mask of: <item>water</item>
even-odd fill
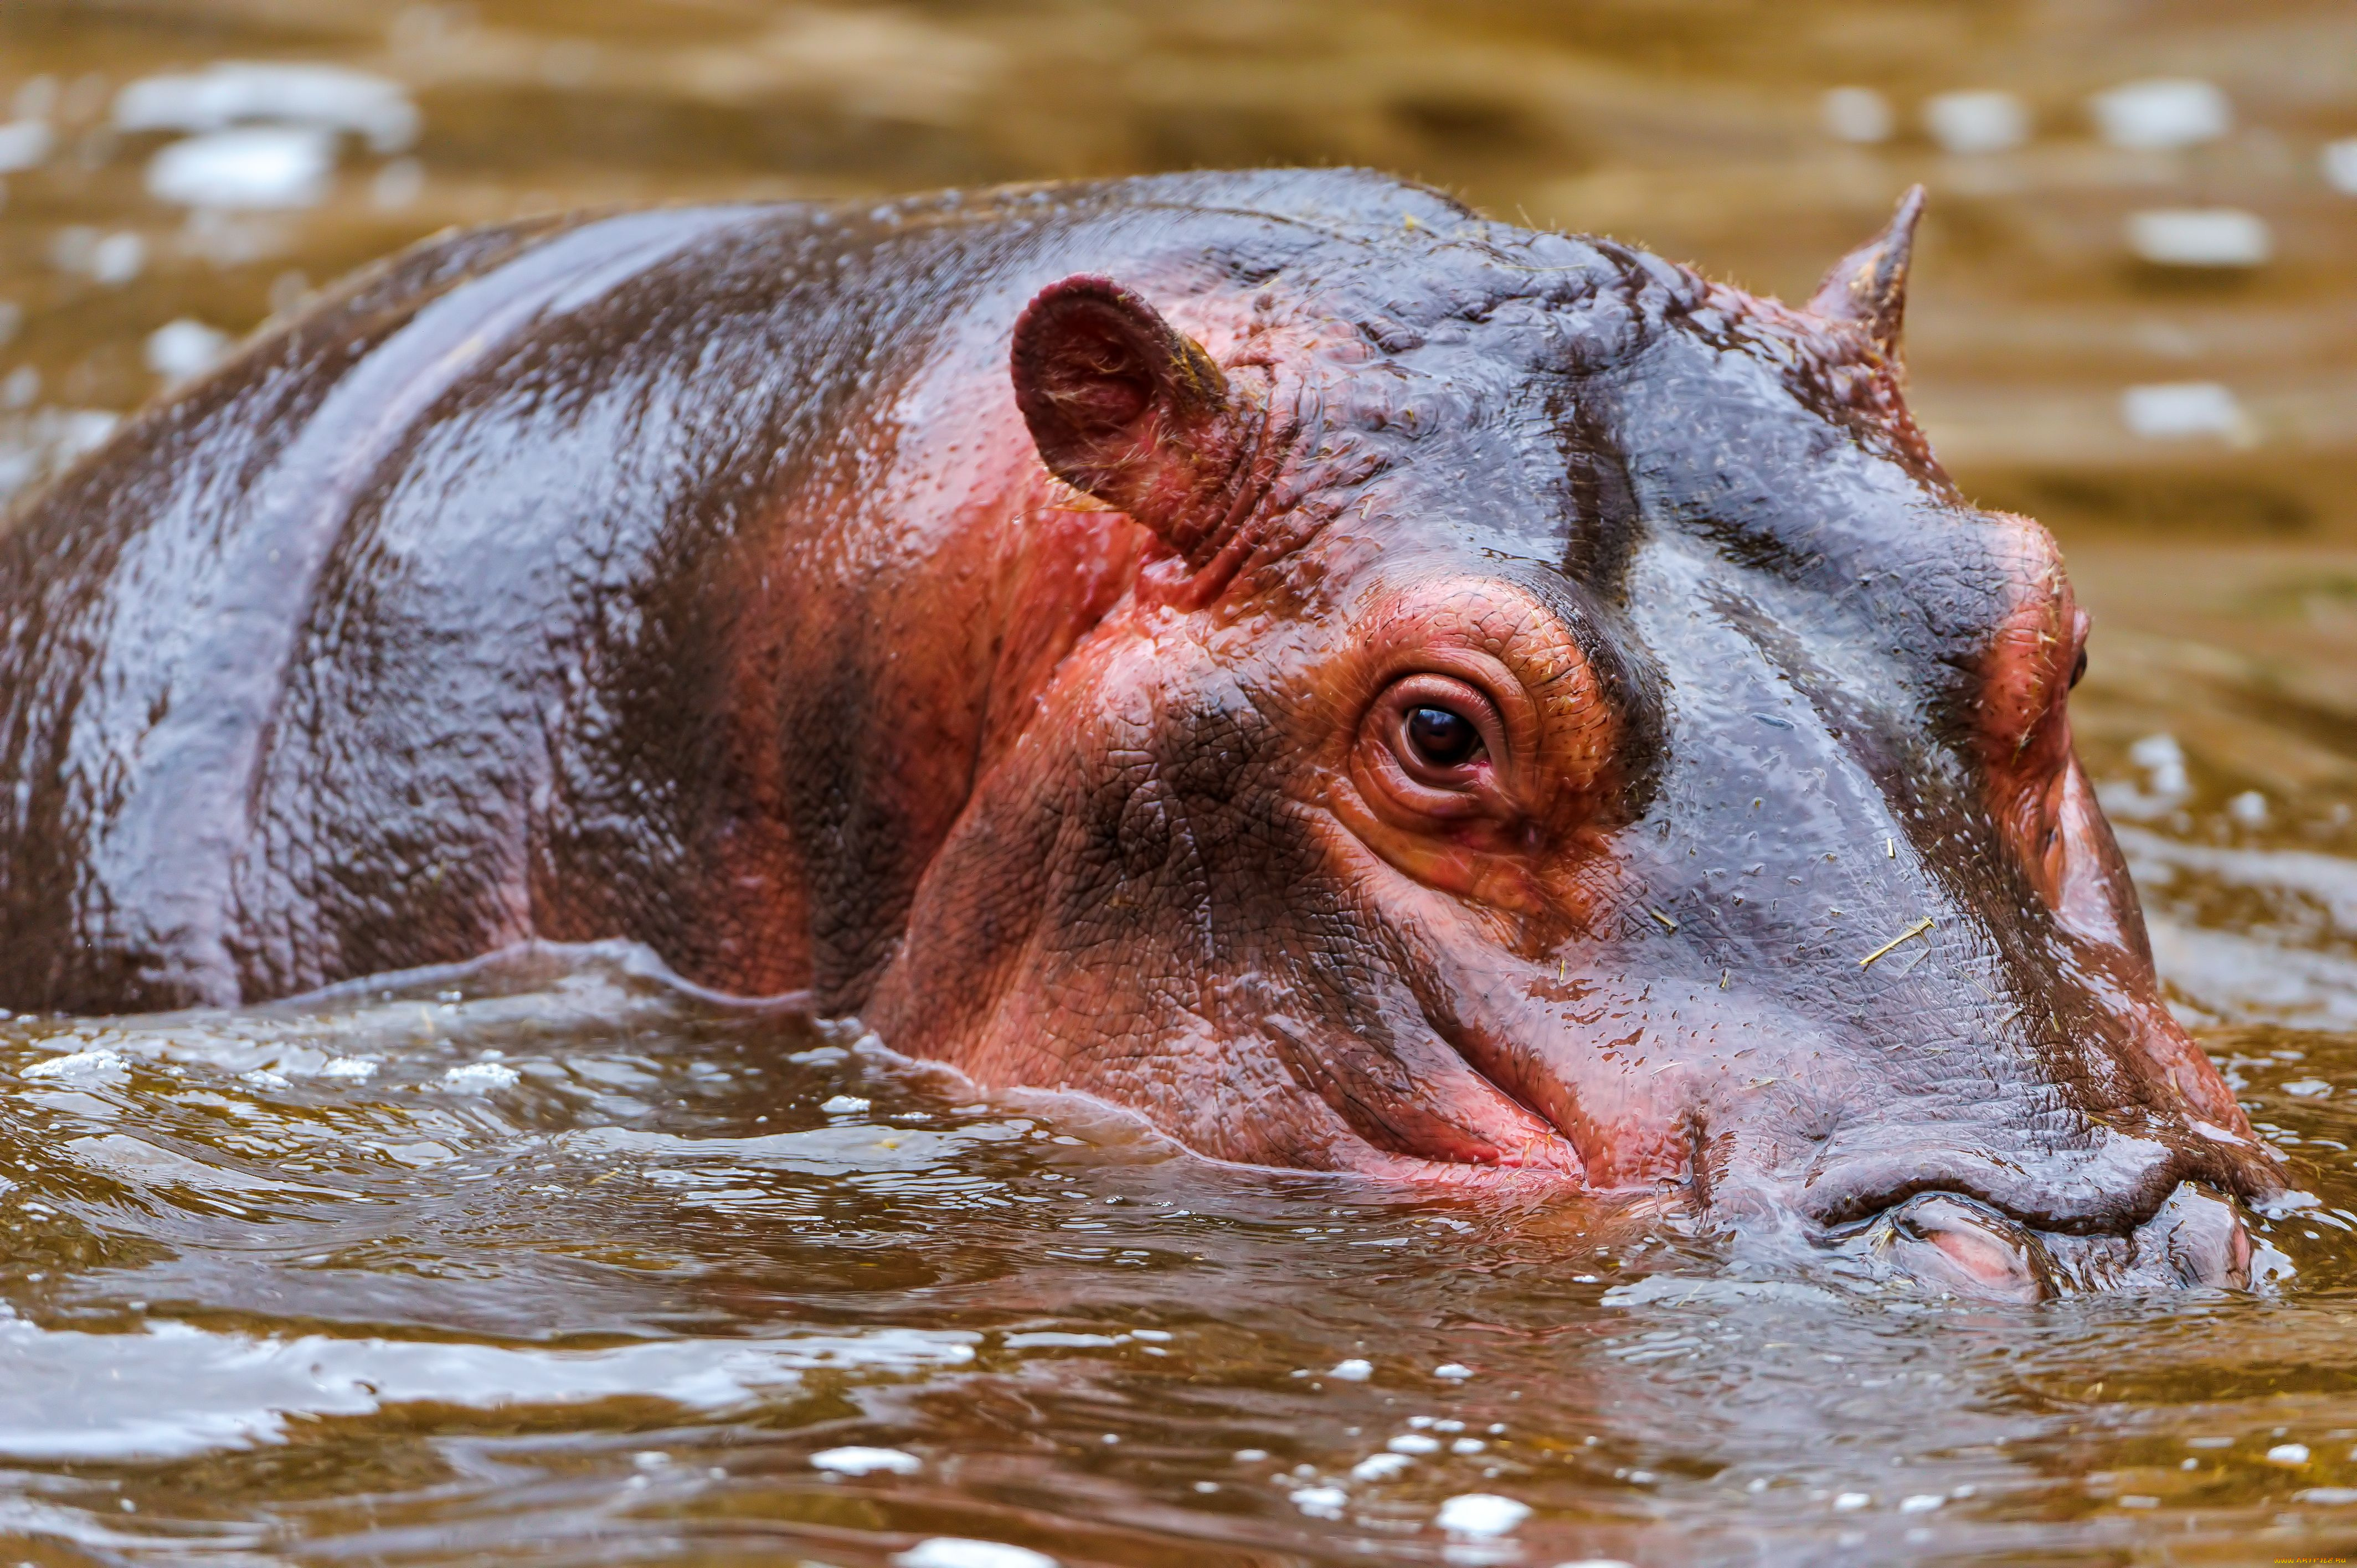
[[[594,201],[814,195],[1271,158],[1368,161],[1450,182],[1497,211],[1618,231],[1791,295],[1878,220],[1908,177],[1934,186],[1910,330],[1918,407],[1969,491],[2053,521],[2099,630],[2073,720],[2143,887],[2171,993],[2317,1207],[2257,1229],[2298,1271],[2263,1294],[2085,1299],[2001,1310],[1868,1291],[1837,1274],[1747,1270],[1652,1207],[1469,1198],[1207,1165],[1087,1104],[974,1092],[834,1023],[686,991],[632,949],[539,950],[239,1014],[0,1026],[0,1563],[808,1563],[1026,1568],[966,1540],[1102,1564],[2262,1562],[2357,1556],[2357,517],[2352,502],[2357,207],[2317,170],[2357,120],[2346,11],[2285,3],[2124,15],[2102,5],[1805,6],[1006,4],[825,10],[728,1],[416,5],[12,2],[1,16],[0,489],[30,483],[140,400],[321,281],[437,226]],[[2272,260],[2206,272],[2136,259],[2135,213],[2226,207],[2263,220]],[[2214,79],[2229,124],[2178,113],[2135,147],[2100,141],[2084,100],[2127,81]],[[222,68],[257,59],[359,70],[368,81]],[[1963,121],[1936,94],[1998,91]]]

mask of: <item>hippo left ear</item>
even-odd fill
[[[1222,489],[1235,465],[1238,447],[1226,379],[1200,346],[1178,332],[1139,295],[1106,278],[1082,275],[1054,283],[1032,300],[1015,326],[1010,365],[1016,400],[1047,467],[1062,480],[1126,513],[1189,555],[1210,532],[1202,502]]]
[[[1809,311],[1827,320],[1850,322],[1864,328],[1884,359],[1895,366],[1898,362],[1913,237],[1925,203],[1925,188],[1919,184],[1905,192],[1890,222],[1875,239],[1843,258],[1828,274],[1809,303]]]

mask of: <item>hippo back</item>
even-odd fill
[[[973,541],[962,603],[909,586],[957,555],[955,506],[875,494],[918,411],[894,406],[920,368],[963,357],[978,396],[1004,403],[1004,335],[1028,290],[1072,263],[1164,271],[1219,252],[1323,243],[1306,222],[1462,214],[1437,196],[1366,175],[1208,176],[907,202],[864,210],[785,205],[665,210],[522,223],[437,238],[364,275],[143,414],[18,512],[0,548],[0,1005],[126,1011],[256,1000],[369,972],[464,958],[522,938],[635,937],[695,978],[748,992],[807,986],[845,1003],[890,949],[916,879],[965,796],[994,648],[990,593],[1004,542]]]

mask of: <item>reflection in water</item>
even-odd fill
[[[1796,297],[1919,177],[1934,190],[1909,333],[1919,411],[1971,493],[2058,523],[2099,631],[2073,721],[2145,893],[2176,998],[2316,1206],[2255,1228],[2299,1271],[2259,1295],[2076,1296],[2039,1307],[1961,1306],[1825,1258],[1735,1256],[1659,1206],[1472,1198],[1205,1165],[1083,1103],[973,1093],[834,1025],[683,992],[630,949],[538,951],[242,1014],[0,1026],[0,1562],[747,1563],[1006,1568],[974,1541],[1021,1544],[1071,1564],[2241,1561],[2357,1554],[2357,684],[2352,419],[2357,97],[2319,69],[2357,45],[2343,12],[2284,3],[2148,16],[2127,42],[2109,7],[1409,5],[786,6],[491,0],[471,5],[11,0],[0,30],[0,494],[31,484],[308,288],[440,226],[596,202],[810,196],[1259,161],[1366,162],[1448,183],[1495,211],[1627,235]]]

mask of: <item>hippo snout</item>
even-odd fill
[[[1995,1302],[2034,1303],[2081,1291],[2194,1288],[2244,1288],[2251,1283],[2255,1246],[2235,1202],[2188,1180],[2178,1184],[2150,1217],[2124,1234],[2078,1235],[2041,1230],[1981,1198],[1951,1191],[1921,1192],[1830,1239],[1835,1250],[1885,1279],[1903,1282],[1933,1294]]]

